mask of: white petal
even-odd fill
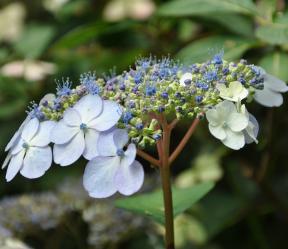
[[[21,137],[16,145],[15,144],[13,148],[11,148],[11,154],[14,155],[18,154],[23,148],[23,145],[25,142]]]
[[[123,158],[121,158],[121,165],[123,164],[127,165],[131,165],[134,161],[136,157],[136,145],[134,144],[129,144],[126,151],[125,150],[125,154]]]
[[[216,109],[209,109],[206,113],[206,117],[209,123],[210,124],[214,126],[217,126],[222,124],[223,122],[220,117]]]
[[[132,164],[128,165],[129,164],[124,164],[121,160],[121,165],[116,174],[115,178],[115,182],[117,189],[121,194],[126,195],[131,195],[139,190],[143,184],[144,180],[144,171],[142,166],[138,161],[134,161]]]
[[[128,143],[129,139],[128,133],[126,129],[115,129],[113,139],[117,149],[123,149],[124,146]]]
[[[20,172],[24,177],[31,179],[37,178],[43,176],[45,172],[49,169],[52,163],[52,152],[51,147],[47,146],[45,147],[33,147],[29,148],[25,156],[23,166]]]
[[[12,138],[7,145],[5,149],[5,151],[7,151],[15,145],[19,140],[24,127],[29,121],[31,119],[30,116],[27,116],[25,120],[22,123],[20,127],[13,136]]]
[[[120,118],[122,114],[122,112],[119,106],[116,102],[107,100],[106,99],[103,103],[103,110],[101,114],[96,118],[92,120],[88,123],[89,127],[93,128],[99,131],[104,131],[108,130],[114,126],[115,125],[116,125]]]
[[[264,106],[269,107],[277,107],[282,105],[283,103],[283,99],[282,94],[272,91],[267,88],[262,89],[264,90],[256,90],[255,92],[254,99],[259,103]]]
[[[226,134],[225,131],[222,126],[213,126],[209,124],[209,130],[212,135],[218,139],[222,140],[226,138]]]
[[[116,129],[111,130],[106,132],[101,132],[98,141],[98,146],[97,144],[99,154],[102,156],[116,156],[117,148],[114,139],[114,137]]]
[[[233,102],[227,100],[223,100],[225,101],[221,102],[215,106],[216,110],[218,113],[220,120],[224,120],[225,121],[230,114],[236,112],[236,108]]]
[[[120,165],[120,158],[116,156],[114,157],[97,157],[90,161],[86,166],[84,174],[83,181],[84,188],[88,191],[90,196],[96,198],[105,198],[110,196],[114,194],[117,190],[115,184],[115,176],[116,172]]]
[[[80,126],[81,122],[82,124],[81,118],[77,110],[76,110],[72,108],[67,108],[69,109],[66,109],[63,115],[63,119],[65,123],[69,126]]]
[[[9,152],[4,161],[2,165],[2,169],[4,169],[8,164],[12,156],[13,155]]]
[[[103,101],[98,95],[94,95],[88,94],[80,99],[74,106],[73,108],[77,110],[81,117],[83,123],[87,124],[89,121],[95,118],[102,112],[103,106]]]
[[[34,136],[37,132],[39,127],[39,120],[36,118],[31,119],[24,127],[21,135],[21,136],[26,142],[30,142],[30,141]]]
[[[6,176],[6,181],[8,182],[12,180],[17,174],[20,170],[23,164],[23,159],[25,154],[25,150],[23,149],[17,154],[11,157],[11,159],[7,169]]]
[[[45,147],[46,146],[51,142],[51,130],[53,129],[56,124],[56,122],[54,121],[42,121],[44,122],[40,122],[40,126],[37,133],[33,138],[29,144],[33,146]]]
[[[85,147],[84,135],[83,132],[80,132],[72,138],[68,143],[64,144],[55,144],[54,147],[53,151],[54,159],[55,163],[59,164],[62,166],[66,166],[70,165],[79,159],[82,154],[83,154]]]
[[[269,74],[265,74],[264,79],[264,87],[266,87],[276,92],[286,92],[288,91],[288,87],[287,84],[283,81],[274,76]]]
[[[85,134],[85,149],[83,155],[87,160],[90,160],[97,156],[99,156],[98,147],[98,141],[100,133],[97,131],[92,129],[88,129]]]
[[[64,120],[60,120],[53,128],[51,131],[50,136],[51,134],[51,142],[52,142],[56,144],[63,144],[69,142],[79,131],[80,133],[80,127],[72,127],[65,124]]]
[[[245,131],[244,132],[245,139],[245,143],[249,144],[253,142],[259,143],[258,142],[257,138],[259,130],[259,125],[256,119],[253,115],[249,113],[249,124]]]
[[[238,150],[244,146],[245,144],[244,134],[241,132],[234,132],[229,129],[226,129],[226,135],[227,135],[225,139],[223,140],[222,141],[224,145],[232,149],[237,150]]]
[[[231,113],[227,121],[227,123],[231,130],[237,132],[244,130],[248,125],[248,119],[246,115],[245,114],[237,113]]]

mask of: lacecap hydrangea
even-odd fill
[[[68,78],[57,83],[56,94],[48,94],[37,104],[33,103],[28,112],[27,117],[6,147],[8,154],[2,168],[7,166],[6,181],[12,180],[18,173],[28,178],[37,178],[42,176],[50,167],[53,161],[61,166],[70,166],[82,156],[89,161],[85,169],[83,181],[84,186],[91,197],[102,198],[110,196],[117,192],[126,195],[131,195],[140,189],[144,180],[144,171],[142,166],[136,159],[137,151],[155,145],[162,137],[162,131],[157,118],[163,116],[170,121],[192,120],[206,117],[211,134],[229,148],[237,150],[243,147],[246,143],[256,142],[259,128],[256,118],[248,111],[245,104],[254,100],[267,107],[280,106],[283,102],[282,94],[288,90],[287,85],[282,81],[267,73],[261,68],[254,65],[249,65],[245,60],[241,60],[237,63],[224,61],[221,52],[205,63],[198,63],[187,66],[168,58],[158,59],[151,57],[138,59],[134,66],[118,75],[114,73],[99,78],[93,73],[87,73],[80,76],[80,84],[72,89],[72,83]]]

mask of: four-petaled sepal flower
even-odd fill
[[[124,147],[128,142],[129,139],[127,131],[123,129],[115,129],[105,133],[101,133],[98,142],[98,148],[100,156],[96,157],[89,162],[88,163],[85,169],[83,183],[90,196],[96,198],[103,198],[111,196],[118,191],[119,192],[124,195],[130,195],[138,191],[142,186],[144,179],[144,171],[142,166],[139,162],[135,160],[136,154],[136,148],[135,144],[129,144],[124,152]]]

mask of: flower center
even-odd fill
[[[87,125],[83,123],[80,124],[80,129],[84,131],[88,130],[87,129]]]
[[[118,156],[123,157],[124,155],[125,154],[123,149],[118,149],[116,153]]]
[[[25,142],[22,144],[22,146],[24,149],[28,149],[29,148],[29,144]]]

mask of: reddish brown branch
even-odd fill
[[[138,155],[152,164],[152,165],[160,167],[160,161],[151,156],[145,152],[139,149],[137,149],[137,155]]]
[[[177,147],[169,158],[169,164],[171,165],[173,162],[181,152],[184,148],[187,143],[194,132],[200,120],[197,117],[193,122],[189,129]]]

